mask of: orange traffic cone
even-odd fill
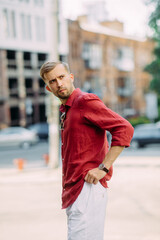
[[[25,162],[26,162],[25,159],[21,158],[16,158],[18,159],[14,159],[14,164],[17,166],[18,170],[23,170]]]
[[[45,161],[46,165],[48,165],[49,161],[49,154],[43,154],[43,156],[42,156]]]

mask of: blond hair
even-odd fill
[[[44,75],[54,69],[57,65],[62,64],[68,73],[70,73],[69,65],[67,63],[60,61],[55,61],[57,62],[51,61],[47,61],[49,62],[45,62],[41,67],[40,70],[40,74],[41,78],[45,81],[45,77]]]

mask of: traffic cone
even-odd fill
[[[43,156],[42,156],[45,161],[46,165],[48,165],[49,161],[49,154],[43,154]]]
[[[20,171],[24,169],[24,165],[26,161],[24,161],[26,160],[22,158],[18,158],[13,160],[15,165],[17,166],[18,170],[20,170]]]

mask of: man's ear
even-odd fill
[[[70,73],[70,76],[73,82],[74,82],[74,74],[72,73]]]
[[[50,92],[52,92],[48,86],[46,86],[46,90]]]

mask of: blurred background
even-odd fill
[[[59,111],[60,102],[51,94],[45,90],[44,83],[40,77],[39,72],[41,66],[45,61],[54,60],[60,60],[68,62],[75,77],[75,85],[85,91],[97,94],[107,106],[127,119],[135,128],[134,136],[130,148],[125,149],[114,165],[114,175],[109,184],[109,197],[105,227],[104,240],[160,240],[160,210],[159,206],[160,198],[160,78],[160,0],[0,0],[0,240],[33,240],[61,240],[67,239],[67,224],[65,212],[61,210],[61,158],[60,154],[61,144],[60,136]],[[107,136],[111,143],[111,136],[107,131]]]
[[[146,149],[136,149],[142,147],[152,150],[149,144],[160,144],[160,73],[159,69],[160,53],[160,0],[154,0],[65,0],[0,0],[0,118],[0,167],[14,167],[13,160],[19,158],[25,158],[31,166],[40,166],[45,158],[49,159],[50,168],[58,167],[61,163],[60,156],[59,111],[60,102],[45,90],[44,83],[40,77],[39,72],[41,65],[47,60],[60,60],[68,62],[75,77],[75,85],[85,91],[97,94],[107,106],[129,120],[134,127],[141,124],[145,124],[135,134],[132,144],[132,148],[144,155]],[[156,145],[156,154],[160,154],[158,150],[160,145]]]

